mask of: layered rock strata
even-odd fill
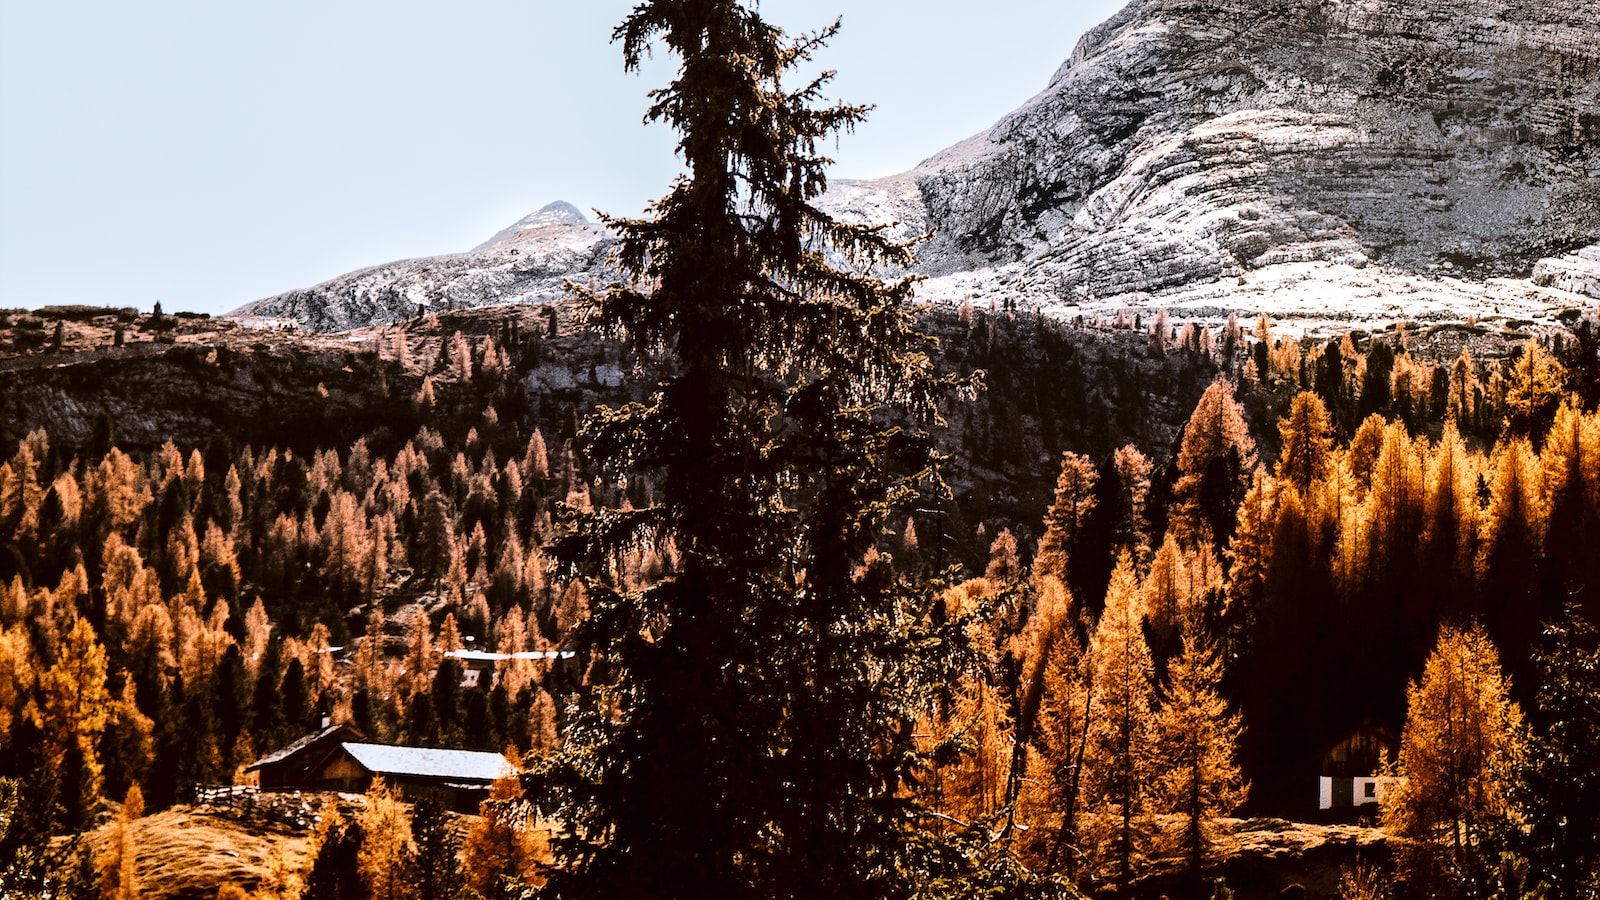
[[[879,180],[837,182],[822,204],[837,215],[865,222],[898,222],[903,235],[934,234],[922,247],[927,300],[985,299],[1088,318],[1165,307],[1205,319],[1222,310],[1303,320],[1303,325],[1494,316],[1537,322],[1600,299],[1600,8],[1585,0],[1136,0],[1084,37],[1044,91],[984,133],[939,153],[908,173]],[[255,304],[251,314],[287,316],[316,329],[349,327],[433,307],[549,298],[564,277],[604,277],[605,235],[559,211],[520,223],[471,254],[381,267]]]
[[[1069,314],[1144,308],[1228,309],[1324,319],[1447,318],[1483,314],[1530,318],[1593,300],[1600,263],[1586,247],[1600,237],[1600,10],[1577,0],[1534,4],[1489,0],[1458,2],[1195,0],[1136,0],[1084,38],[1044,92],[982,134],[937,155],[903,177],[837,185],[830,197],[834,211],[864,220],[894,219],[935,235],[925,249],[932,298],[986,295]]]

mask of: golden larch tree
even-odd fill
[[[1071,592],[1054,577],[1045,576],[1034,581],[1032,611],[1020,630],[1009,640],[1011,657],[1017,660],[1021,683],[1018,693],[1018,714],[1015,731],[1015,747],[1007,800],[1016,799],[1025,766],[1025,748],[1032,742],[1038,723],[1039,712],[1048,683],[1049,663],[1061,642],[1074,640],[1072,613],[1074,603]]]
[[[1426,518],[1426,488],[1422,455],[1402,424],[1397,421],[1387,423],[1371,477],[1369,494],[1370,550],[1369,565],[1376,570],[1390,570],[1408,564],[1414,559]]]
[[[1214,818],[1227,815],[1243,803],[1249,789],[1236,760],[1241,727],[1239,715],[1229,712],[1227,703],[1221,695],[1222,660],[1198,630],[1185,636],[1183,651],[1169,665],[1167,684],[1157,722],[1163,776],[1158,783],[1164,807],[1183,816],[1181,843],[1192,874],[1199,876],[1213,838]]]
[[[410,897],[407,868],[415,849],[412,838],[410,816],[406,808],[390,791],[382,778],[375,778],[365,796],[365,803],[357,812],[355,818],[363,836],[357,855],[357,868],[372,900],[399,900]]]
[[[1571,597],[1591,597],[1600,591],[1600,582],[1586,549],[1600,545],[1600,413],[1584,414],[1570,401],[1559,409],[1549,430],[1541,459],[1548,512],[1546,519],[1545,559],[1549,579]]]
[[[1525,752],[1523,717],[1501,673],[1498,651],[1484,630],[1476,625],[1463,629],[1445,626],[1419,680],[1407,690],[1408,707],[1396,772],[1402,780],[1383,797],[1382,817],[1401,866],[1415,888],[1438,889],[1442,881],[1466,887],[1473,896],[1486,896],[1501,851],[1517,829],[1520,816],[1513,802],[1515,780]]]
[[[155,723],[138,708],[134,679],[124,670],[120,675],[121,690],[117,700],[113,703],[102,747],[106,750],[107,788],[113,795],[127,787],[136,786],[147,774],[154,759],[155,747],[154,735]]]
[[[454,653],[463,649],[463,641],[456,618],[453,612],[447,612],[441,625],[436,643],[436,651],[446,654]]]
[[[1144,607],[1160,643],[1177,627],[1179,620],[1179,608],[1187,599],[1183,552],[1172,532],[1168,532],[1161,546],[1155,553],[1142,585]]]
[[[121,809],[115,819],[99,859],[100,877],[100,895],[103,900],[138,900],[142,895],[140,888],[137,843],[134,832],[135,822],[143,816],[144,806],[143,794],[137,783],[129,787]]]
[[[1169,527],[1180,541],[1193,542],[1204,536],[1216,537],[1210,518],[1219,511],[1207,508],[1204,483],[1208,477],[1215,478],[1218,467],[1236,463],[1239,474],[1248,474],[1256,465],[1254,441],[1249,435],[1242,408],[1234,396],[1233,384],[1220,378],[1211,384],[1202,395],[1184,428],[1177,458],[1178,479],[1173,488],[1173,501],[1169,518]]]
[[[917,730],[923,747],[931,751],[935,764],[926,777],[932,808],[942,815],[966,824],[993,822],[1008,800],[1008,773],[1013,757],[1013,724],[996,677],[1000,656],[997,635],[1011,634],[1017,628],[1011,603],[995,603],[1003,584],[979,577],[948,589],[943,598],[947,616],[966,622],[970,640],[980,649],[945,696],[918,717]]]
[[[1544,599],[1537,588],[1543,575],[1543,542],[1547,510],[1541,486],[1541,473],[1538,456],[1526,440],[1516,437],[1499,445],[1491,460],[1495,473],[1492,498],[1485,520],[1484,540],[1479,550],[1478,570],[1479,586],[1487,606],[1487,627],[1496,640],[1508,646],[1528,646],[1537,638],[1539,619],[1552,617],[1559,611],[1553,607],[1540,608]]]
[[[1345,459],[1347,470],[1354,480],[1360,495],[1364,495],[1369,488],[1372,472],[1382,448],[1387,422],[1375,412],[1364,419],[1356,429],[1345,452]]]
[[[86,798],[98,797],[101,771],[96,747],[112,712],[112,698],[107,688],[107,655],[86,618],[75,621],[56,662],[39,679],[39,703],[28,706],[29,716],[43,733],[48,745],[51,764],[59,769],[71,749],[76,748],[81,754],[83,773],[83,793]]]
[[[1121,885],[1128,885],[1144,843],[1143,831],[1153,785],[1155,698],[1152,658],[1143,633],[1143,613],[1140,589],[1130,556],[1124,551],[1109,581],[1105,607],[1091,640],[1094,704],[1100,712],[1089,721],[1088,745],[1085,756],[1085,799],[1097,805],[1096,832],[1102,834],[1116,864],[1115,879]]]
[[[1230,563],[1228,574],[1228,595],[1231,602],[1241,605],[1246,626],[1259,611],[1265,598],[1265,588],[1272,555],[1272,537],[1275,527],[1275,496],[1278,482],[1262,470],[1257,469],[1239,507],[1235,533],[1227,552]]]
[[[374,702],[388,695],[392,687],[386,648],[386,633],[387,623],[382,604],[375,604],[368,614],[364,635],[359,639],[353,659],[354,686],[356,690],[364,690]]]
[[[526,619],[520,607],[512,606],[496,625],[496,651],[504,657],[496,662],[496,683],[504,685],[509,696],[515,697],[534,680],[534,670],[529,660],[516,658],[516,654],[529,650],[529,639]]]
[[[1069,557],[1070,549],[1096,502],[1095,488],[1098,474],[1093,462],[1087,457],[1071,452],[1064,452],[1053,502],[1045,516],[1045,534],[1040,540],[1034,566],[1036,575],[1049,575],[1068,583]]]
[[[345,599],[364,597],[371,586],[372,538],[367,527],[367,515],[357,499],[345,491],[335,490],[331,497],[329,509],[319,539],[323,562],[322,573],[326,583],[336,596]]]
[[[1150,540],[1146,518],[1146,512],[1154,465],[1148,458],[1130,443],[1114,452],[1113,465],[1117,473],[1120,488],[1123,493],[1122,504],[1126,518],[1119,524],[1119,532],[1126,536],[1136,558],[1143,558],[1148,551]]]
[[[426,610],[418,609],[414,613],[408,626],[408,648],[404,664],[408,697],[430,690],[433,671],[435,667],[433,657],[433,640],[429,618]]]
[[[462,847],[462,866],[469,888],[484,896],[496,896],[503,880],[508,878],[525,883],[532,882],[539,863],[547,861],[548,845],[543,835],[536,831],[528,811],[519,777],[511,776],[493,782],[489,799],[482,804],[479,816],[468,828]]]
[[[1280,480],[1294,487],[1304,496],[1308,496],[1312,484],[1325,478],[1331,461],[1333,448],[1333,426],[1331,418],[1321,397],[1310,391],[1301,391],[1291,402],[1289,415],[1278,422],[1282,445],[1277,465],[1277,475]]]
[[[1459,423],[1472,424],[1475,420],[1480,389],[1475,365],[1470,352],[1470,348],[1464,347],[1459,357],[1455,360],[1450,369],[1447,392],[1447,416]]]
[[[1480,509],[1474,497],[1471,460],[1453,420],[1447,423],[1439,440],[1430,453],[1424,527],[1420,549],[1422,566],[1433,582],[1428,590],[1438,607],[1454,598],[1468,595],[1475,580],[1475,563],[1478,551]],[[1429,621],[1435,621],[1446,609],[1429,610]]]
[[[1080,821],[1085,818],[1084,789],[1084,768],[1088,750],[1090,724],[1099,713],[1094,698],[1092,657],[1086,653],[1071,622],[1060,629],[1043,658],[1043,683],[1033,745],[1037,748],[1037,759],[1030,764],[1030,781],[1038,786],[1037,796],[1028,795],[1030,818],[1047,822],[1059,816],[1045,855],[1047,871],[1063,871],[1070,876],[1075,875],[1080,857]]]
[[[8,747],[13,733],[13,726],[32,693],[37,679],[37,664],[25,626],[6,627],[0,624],[0,750]]]
[[[1506,430],[1508,434],[1528,437],[1541,442],[1550,426],[1564,395],[1562,381],[1563,371],[1559,362],[1546,351],[1538,339],[1532,339],[1525,345],[1523,353],[1518,357],[1506,379]]]

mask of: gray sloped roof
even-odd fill
[[[436,778],[454,781],[489,782],[513,774],[515,769],[501,754],[487,752],[392,746],[347,742],[342,745],[347,753],[373,774],[382,775]]]
[[[333,735],[342,732],[351,737],[361,737],[360,732],[346,724],[337,724],[325,728],[319,732],[308,734],[279,750],[262,757],[249,765],[245,771],[251,771],[283,761]]]

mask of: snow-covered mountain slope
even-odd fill
[[[296,290],[245,305],[230,314],[233,318],[256,324],[293,324],[313,331],[330,332],[401,321],[422,313],[506,303],[542,303],[562,297],[564,280],[603,277],[611,240],[604,227],[591,223],[571,204],[557,201],[518,221],[470,252],[394,262],[355,271],[309,288]]]
[[[473,253],[487,251],[525,231],[556,226],[585,226],[590,223],[578,208],[565,201],[555,201],[537,211],[526,216],[499,232],[489,240],[474,248]]]
[[[1536,320],[1600,298],[1600,7],[1584,0],[1136,0],[1084,37],[1044,91],[987,131],[937,154],[908,173],[879,180],[835,182],[823,205],[842,218],[900,223],[905,235],[935,233],[922,249],[926,299],[1013,302],[1067,316],[1167,307],[1183,318],[1267,312],[1312,327],[1356,322],[1501,316]],[[379,267],[253,305],[240,313],[287,316],[314,328],[349,327],[430,308],[553,297],[561,277],[603,277],[604,236],[562,203],[521,221],[470,254]]]
[[[834,185],[828,206],[836,213],[936,233],[924,250],[928,297],[988,296],[1073,314],[1161,306],[1198,313],[1228,309],[1340,321],[1495,314],[1523,317],[1600,298],[1600,8],[1587,0],[1411,0],[1136,0],[1084,38],[1042,93],[987,131],[892,179]]]

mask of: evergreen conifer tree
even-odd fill
[[[325,801],[307,850],[306,869],[303,876],[306,897],[315,897],[321,900],[364,900],[368,895],[360,872],[359,859],[365,836],[358,823],[345,818],[334,803]]]
[[[82,879],[74,877],[77,865],[85,850],[82,835],[74,834],[64,840],[57,837],[64,831],[65,810],[60,802],[60,785],[53,779],[37,777],[26,786],[19,778],[0,778],[0,897],[21,898],[69,896]],[[32,728],[31,723],[23,722],[20,729]]]
[[[1577,900],[1600,895],[1600,635],[1570,606],[1561,619],[1545,627],[1545,643],[1535,658],[1540,676],[1526,770],[1523,780],[1533,858],[1540,875],[1551,885],[1553,900]]]
[[[410,828],[415,848],[410,864],[411,885],[417,897],[447,900],[457,897],[462,892],[462,879],[458,857],[461,841],[451,826],[450,818],[439,801],[430,795],[425,795],[411,807]]]
[[[912,253],[876,228],[834,222],[813,204],[827,184],[819,142],[861,121],[865,107],[820,104],[828,77],[786,82],[838,28],[790,38],[740,0],[654,0],[638,4],[614,33],[630,71],[657,47],[679,58],[676,79],[651,95],[648,118],[676,129],[685,172],[643,220],[606,220],[619,236],[613,260],[629,282],[577,293],[592,327],[619,339],[660,378],[647,402],[601,411],[586,427],[587,454],[615,475],[652,474],[658,487],[653,506],[586,512],[557,550],[567,572],[584,575],[589,613],[574,644],[603,662],[604,675],[569,729],[565,752],[541,766],[529,795],[551,799],[560,828],[554,841],[557,861],[542,896],[563,898],[909,896],[954,854],[921,823],[913,784],[922,763],[912,729],[916,714],[962,660],[947,643],[958,631],[934,620],[932,592],[902,583],[887,556],[865,565],[896,501],[908,500],[914,482],[938,478],[925,432],[950,384],[931,375],[928,338],[914,330],[909,276],[887,283],[858,273],[876,265],[904,267]],[[675,565],[653,586],[630,592],[612,561],[647,544],[675,549]]]

